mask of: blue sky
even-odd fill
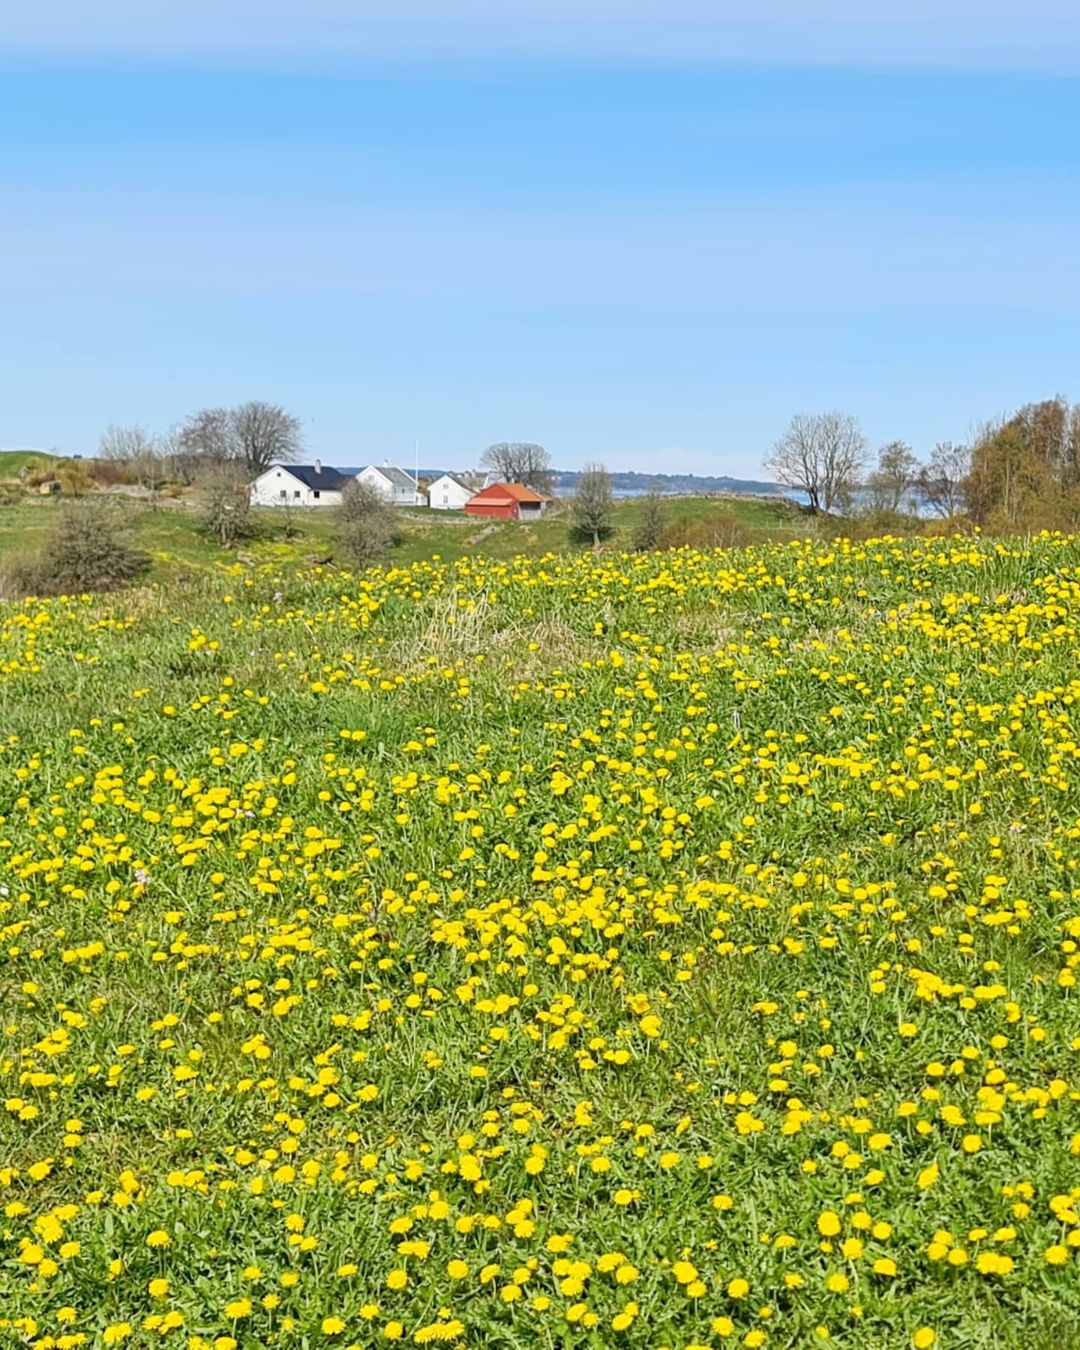
[[[44,0],[0,21],[0,443],[89,453],[109,421],[165,427],[198,406],[264,396],[301,416],[312,452],[342,464],[411,456],[417,436],[425,463],[467,466],[492,439],[541,439],[562,468],[600,457],[614,467],[759,475],[761,458],[793,412],[837,408],[857,413],[873,443],[904,436],[919,452],[1027,399],[1072,392],[1080,347],[1080,19],[1054,1],[881,5],[756,3],[527,3],[335,0],[81,5]]]

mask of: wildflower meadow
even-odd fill
[[[726,1347],[1058,1347],[1080,1344],[1080,539],[1046,534],[1030,540],[959,538],[784,543],[743,550],[428,561],[353,574],[256,566],[120,594],[0,603],[0,1344],[47,1350],[103,1346],[184,1348],[447,1346],[701,1350]]]

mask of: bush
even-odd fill
[[[891,535],[895,536],[916,537],[924,532],[925,524],[916,517],[905,513],[873,508],[845,515],[819,515],[816,524],[816,535],[823,540],[848,539],[859,541]]]
[[[338,509],[339,541],[343,552],[351,563],[357,566],[369,566],[384,560],[401,537],[394,508],[374,486],[354,478],[343,490],[341,505]]]
[[[46,475],[46,478],[55,478],[60,482],[65,496],[77,498],[87,496],[93,489],[93,482],[86,463],[80,460],[66,459],[59,462],[55,467],[55,472]]]
[[[221,465],[207,470],[197,480],[197,497],[200,509],[199,526],[203,533],[223,548],[232,548],[257,534],[256,524],[251,514],[249,489],[243,475],[231,466]]]
[[[657,549],[667,522],[667,514],[660,490],[654,484],[649,490],[643,502],[641,515],[633,534],[633,546],[635,551],[646,552]]]
[[[676,520],[661,530],[655,546],[661,549],[688,547],[698,549],[711,549],[715,548],[734,549],[747,547],[761,540],[762,535],[751,527],[746,526],[733,512],[726,508],[720,508],[704,519],[694,520]]]
[[[36,558],[13,568],[10,574],[10,588],[19,594],[53,595],[115,590],[131,584],[142,575],[148,564],[148,556],[127,542],[120,522],[113,518],[113,509],[97,503],[81,502],[63,504],[53,528]]]
[[[94,484],[101,488],[105,488],[131,484],[135,479],[127,462],[109,459],[97,458],[86,461],[88,472]]]

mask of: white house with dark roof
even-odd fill
[[[357,476],[359,481],[370,484],[389,502],[396,506],[412,506],[424,504],[422,496],[419,492],[416,481],[411,475],[399,468],[387,463],[381,466],[369,465],[362,469]]]
[[[340,505],[343,488],[353,479],[316,459],[312,465],[273,465],[256,478],[250,485],[250,502],[255,506],[323,507]]]
[[[480,490],[488,484],[486,475],[454,473],[444,473],[432,481],[427,492],[427,502],[431,509],[446,510],[463,510],[467,502]]]

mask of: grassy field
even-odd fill
[[[261,1346],[666,1347],[1067,1348],[1080,1325],[1080,808],[1079,797],[1080,541],[1051,535],[1030,541],[786,542],[740,552],[491,557],[461,544],[456,561],[402,561],[361,575],[264,561],[107,597],[0,604],[0,1007],[0,1338],[45,1349],[121,1344],[221,1350]],[[145,528],[182,560],[187,518],[162,515]]]
[[[565,515],[555,515],[537,523],[487,521],[459,513],[417,508],[399,512],[403,536],[392,561],[405,564],[434,556],[450,561],[475,554],[508,559],[518,554],[536,556],[566,548],[567,526]],[[151,577],[159,580],[235,566],[236,553],[213,548],[199,533],[197,512],[189,507],[170,505],[152,510],[136,500],[116,496],[109,501],[119,518],[130,524],[133,540],[152,557]],[[721,529],[726,523],[742,531],[758,531],[773,538],[790,538],[807,533],[810,519],[788,501],[753,498],[672,498],[666,506],[670,522],[716,522]],[[280,512],[264,510],[255,513],[261,537],[245,543],[240,552],[246,559],[283,566],[305,565],[335,553],[334,513],[316,510],[292,513],[295,537],[287,537]],[[64,501],[58,498],[28,499],[0,508],[0,558],[32,550],[41,544]],[[628,542],[643,509],[641,500],[619,501],[615,515],[616,536],[611,545]]]

